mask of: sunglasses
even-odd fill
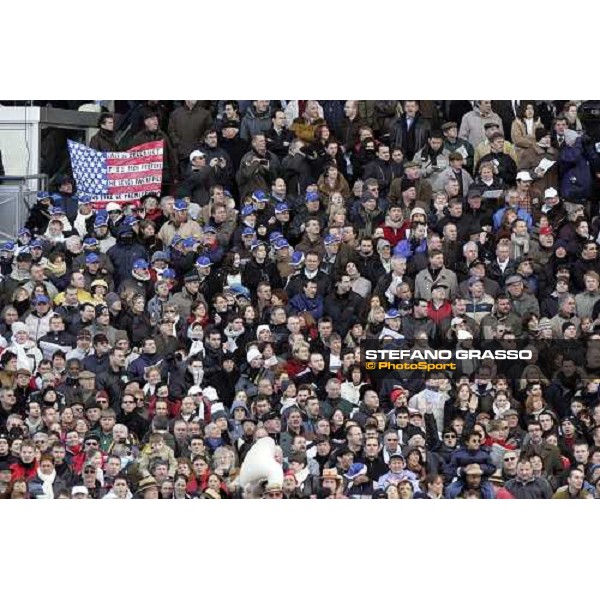
[[[516,457],[506,457],[502,460],[504,460],[504,462],[508,462],[515,461],[516,459]]]

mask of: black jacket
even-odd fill
[[[407,160],[412,160],[417,150],[425,146],[430,133],[430,122],[417,113],[410,129],[407,128],[406,119],[406,115],[397,118],[395,123],[392,127],[390,133],[390,147],[401,147],[404,155]]]
[[[115,132],[104,129],[100,129],[97,134],[92,137],[90,141],[89,147],[101,152],[118,152],[119,148],[116,139]]]

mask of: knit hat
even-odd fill
[[[545,317],[542,318],[538,320],[538,331],[549,330],[553,329],[552,328],[552,324],[550,319]]]
[[[262,356],[261,352],[255,347],[251,347],[248,351],[246,357],[248,363],[250,363],[254,360],[258,358],[261,358]]]
[[[13,335],[15,335],[20,332],[29,332],[29,329],[25,323],[21,322],[14,322],[11,327],[11,332],[12,330]]]

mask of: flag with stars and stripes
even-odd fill
[[[126,201],[135,200],[149,193],[160,194],[162,179],[163,155],[163,141],[150,142],[133,148],[126,152],[100,152],[68,139],[68,146],[73,174],[77,187],[77,193],[91,196],[97,203],[101,204],[111,201]]]

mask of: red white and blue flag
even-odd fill
[[[150,142],[133,148],[126,152],[100,152],[68,139],[68,145],[74,179],[77,185],[77,193],[90,195],[98,205],[111,201],[134,201],[149,193],[160,193],[162,178],[163,156],[163,141]]]

